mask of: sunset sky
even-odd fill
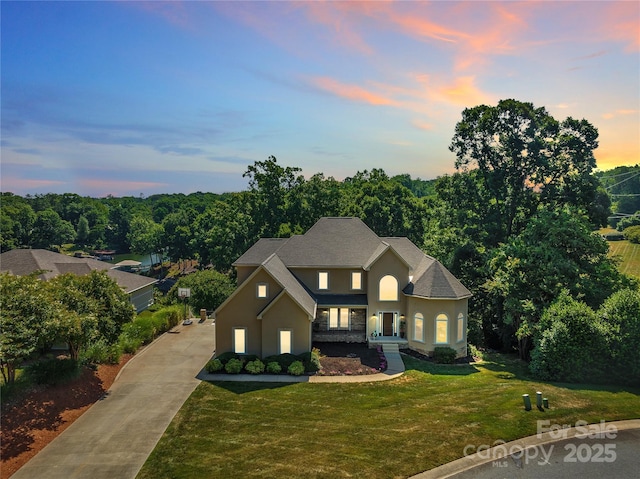
[[[357,2],[1,2],[1,191],[26,194],[71,192],[90,196],[239,191],[248,188],[243,173],[250,164],[274,154],[282,165],[300,167],[307,178],[318,171],[341,180],[365,169],[382,168],[390,175],[405,173],[428,180],[454,171],[454,157],[448,148],[462,109],[512,98],[546,108],[556,119],[585,118],[600,131],[597,165],[602,169],[640,163],[640,2],[628,1],[455,2],[451,1]]]

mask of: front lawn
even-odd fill
[[[176,416],[139,474],[138,478],[206,478],[250,477],[325,478],[360,477],[374,478],[407,477],[461,457],[466,445],[478,446],[500,440],[508,441],[536,433],[537,420],[548,420],[553,424],[574,424],[579,420],[593,422],[637,418],[640,410],[640,390],[586,385],[547,384],[531,380],[521,362],[505,355],[492,355],[481,364],[460,366],[435,364],[403,356],[407,371],[402,377],[387,382],[344,384],[201,383]],[[538,389],[549,399],[549,410],[524,411],[521,394],[528,393],[534,398]]]

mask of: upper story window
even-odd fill
[[[361,290],[362,288],[362,272],[358,271],[353,271],[355,272],[351,272],[351,289],[354,290]]]
[[[321,290],[328,290],[329,288],[329,272],[323,271],[322,271],[318,273],[318,289]]]
[[[266,283],[258,283],[257,286],[257,297],[260,298],[267,298],[268,296],[268,284]]]
[[[448,318],[446,314],[440,313],[436,318],[436,343],[444,343],[444,344],[448,343]]]
[[[394,276],[390,275],[386,275],[380,279],[379,286],[379,301],[398,301],[398,282]]]

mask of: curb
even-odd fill
[[[474,468],[507,457],[509,449],[516,448],[524,450],[585,435],[583,428],[589,428],[589,433],[606,433],[607,426],[614,425],[617,431],[640,429],[640,419],[618,421],[599,423],[586,425],[580,429],[573,427],[563,430],[563,438],[554,437],[558,434],[547,432],[526,437],[496,446],[482,452],[467,456],[410,477],[409,479],[446,479]]]

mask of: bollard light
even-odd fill
[[[539,409],[542,408],[543,403],[542,398],[542,392],[538,391],[537,393],[536,391],[536,404]]]
[[[548,409],[549,407],[548,398],[543,398],[543,405],[545,409]]]
[[[531,411],[531,401],[529,395],[530,394],[523,394],[523,399],[525,410],[529,411],[530,409]]]

